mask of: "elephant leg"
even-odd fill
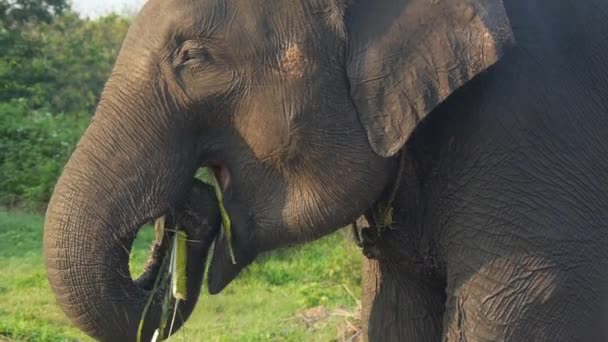
[[[368,337],[370,341],[398,341],[402,342],[441,341],[442,319],[445,298],[441,287],[434,287],[420,281],[420,276],[416,275],[408,276],[399,272],[390,265],[386,265],[376,260],[363,259],[363,285],[362,320],[368,324],[364,328],[364,336]]]
[[[600,285],[599,278],[594,279],[586,267],[573,260],[569,263],[565,261],[524,253],[515,253],[507,256],[489,255],[486,251],[470,249],[469,260],[485,260],[481,263],[474,265],[464,263],[454,264],[451,273],[448,277],[446,308],[444,319],[444,341],[572,341],[605,341],[600,330],[601,304],[596,302],[602,296],[597,296],[596,290]],[[479,254],[473,257],[470,253]]]

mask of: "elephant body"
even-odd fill
[[[261,252],[321,237],[371,211],[394,192],[391,229],[383,230],[363,268],[363,312],[370,341],[604,341],[608,339],[608,180],[603,175],[608,168],[608,41],[608,4],[599,1],[501,0],[378,0],[210,1],[150,0],[133,23],[93,120],[62,175],[49,206],[45,228],[45,253],[50,282],[64,310],[84,331],[101,340],[132,340],[146,288],[108,270],[124,260],[124,249],[142,224],[163,214],[180,218],[194,197],[201,208],[186,210],[190,234],[202,234],[194,227],[202,224],[206,244],[191,249],[203,261],[219,222],[214,196],[193,184],[193,174],[200,165],[213,167],[224,188],[224,204],[233,222],[233,246],[238,264],[231,263],[225,236],[217,235],[208,275],[209,291],[217,294]],[[117,314],[100,322],[99,309],[112,305]],[[204,267],[187,269],[200,284]],[[199,292],[195,292],[183,315],[188,316]],[[101,261],[87,249],[109,258]]]
[[[407,159],[411,164],[395,205],[396,229],[385,232],[378,245],[381,252],[379,260],[366,260],[364,267],[364,310],[369,319],[369,336],[372,341],[558,341],[608,341],[608,276],[607,229],[608,179],[601,175],[608,169],[608,121],[606,117],[608,68],[604,60],[577,45],[582,42],[603,52],[608,46],[599,35],[593,42],[587,31],[599,32],[608,29],[607,21],[584,20],[598,15],[590,4],[588,10],[577,13],[579,20],[573,21],[566,2],[543,3],[544,16],[520,8],[534,8],[533,2],[505,2],[518,46],[496,65],[457,91],[430,114],[427,121],[419,125],[407,146]],[[558,26],[572,34],[557,41],[544,33]],[[565,26],[566,20],[567,15],[572,26]]]

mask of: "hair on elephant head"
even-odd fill
[[[440,1],[415,0],[357,1],[332,0],[292,1],[149,0],[132,24],[94,117],[62,174],[49,206],[45,228],[45,253],[49,279],[62,308],[82,330],[101,340],[134,339],[147,288],[132,280],[127,269],[128,250],[141,225],[163,215],[180,217],[192,197],[194,172],[201,166],[212,166],[223,186],[224,204],[232,220],[236,265],[231,264],[225,239],[217,238],[208,277],[210,292],[219,292],[260,252],[321,237],[355,220],[382,196],[396,170],[395,157],[421,119],[460,86],[496,62],[512,39],[501,0]],[[217,213],[203,206],[198,216],[210,218],[208,224],[218,226]],[[189,277],[201,281],[204,264],[188,267]],[[212,194],[199,191],[196,201],[210,205],[215,202]],[[209,245],[192,247],[201,261]]]

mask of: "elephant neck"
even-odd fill
[[[364,213],[365,223],[363,223],[365,231],[359,231],[358,238],[360,239],[360,243],[364,248],[364,253],[366,253],[366,248],[375,245],[380,235],[387,230],[393,229],[395,224],[394,217],[395,209],[395,201],[399,193],[405,173],[406,154],[405,150],[401,150],[397,157],[397,166],[392,179],[387,185],[380,198],[376,199],[375,203]],[[361,223],[354,222],[355,227],[357,230]]]
[[[379,203],[388,203],[391,209],[390,227],[382,227],[378,225],[378,218],[373,218],[379,214],[372,209],[365,215],[369,223],[370,229],[374,237],[372,242],[364,243],[363,252],[369,258],[376,260],[390,269],[394,270],[395,274],[404,273],[411,275],[422,275],[430,280],[441,282],[444,278],[444,274],[436,243],[436,235],[432,228],[423,224],[426,206],[423,175],[428,174],[412,155],[404,151],[398,159],[397,173],[392,184],[388,186],[385,192],[386,199],[379,201]]]
[[[379,206],[384,206],[391,209],[389,213],[384,214],[393,216],[392,210],[393,206],[402,186],[403,181],[407,176],[405,171],[406,167],[406,162],[410,162],[410,166],[413,166],[412,161],[407,159],[407,153],[404,148],[398,153],[397,160],[397,166],[394,177],[392,182],[390,182],[385,192],[386,195],[378,201]],[[377,214],[378,209],[383,210],[376,205],[372,210],[374,212],[371,214]],[[391,222],[384,222],[388,225],[392,224],[392,217],[387,217],[385,218]]]

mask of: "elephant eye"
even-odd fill
[[[177,63],[184,65],[194,63],[213,63],[213,58],[211,54],[207,48],[203,47],[200,43],[192,41],[188,41],[183,44],[179,50]]]
[[[207,63],[212,62],[212,58],[210,52],[205,49],[191,49],[193,50],[188,50],[184,51],[182,62],[185,63],[192,61],[196,61],[207,62]]]

